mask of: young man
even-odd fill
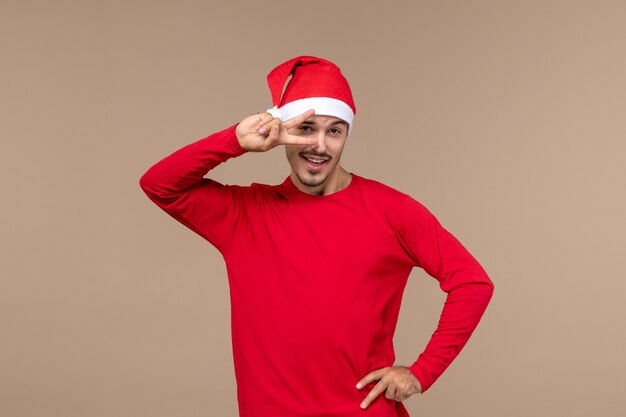
[[[452,362],[472,334],[493,294],[493,283],[473,256],[449,233],[425,207],[411,197],[382,184],[346,171],[339,160],[353,124],[356,110],[349,86],[338,67],[325,59],[302,55],[278,66],[267,75],[275,107],[247,117],[235,125],[179,149],[155,164],[141,177],[140,185],[150,199],[167,213],[214,245],[222,253],[227,266],[231,300],[231,330],[240,417],[360,416],[369,415],[378,417],[409,416],[402,402],[413,394],[425,392]],[[392,340],[407,279],[413,267],[420,267],[437,280],[447,296],[436,332],[415,362],[409,366],[394,365],[395,356]],[[292,173],[279,185],[224,185],[203,176],[222,162],[247,152],[265,152],[283,144]]]

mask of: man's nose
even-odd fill
[[[316,142],[312,147],[316,152],[321,153],[325,153],[326,151],[326,132],[322,130],[321,130],[317,133],[316,137],[317,141]]]

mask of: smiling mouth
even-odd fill
[[[330,156],[313,155],[307,154],[301,154],[301,157],[311,165],[314,167],[321,167],[331,159]]]

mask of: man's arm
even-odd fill
[[[456,357],[469,339],[481,318],[493,294],[494,285],[480,264],[455,237],[442,227],[436,218],[422,205],[412,198],[407,197],[396,222],[397,234],[401,244],[410,256],[430,275],[438,280],[441,288],[447,295],[437,328],[423,352],[412,365],[386,367],[372,371],[357,384],[358,390],[375,380],[380,380],[365,398],[360,407],[365,408],[379,395],[385,392],[385,397],[392,400],[402,401],[414,394],[426,392]]]
[[[398,223],[400,240],[419,266],[439,281],[440,288],[447,294],[437,328],[423,352],[409,368],[421,383],[422,393],[429,389],[456,357],[469,339],[479,322],[493,294],[494,285],[481,265],[457,239],[443,227],[435,217],[420,203],[409,197],[402,208]]]
[[[228,128],[210,135],[181,148],[162,159],[147,170],[140,179],[139,184],[150,200],[181,223],[213,243],[217,246],[227,239],[221,235],[226,235],[225,223],[228,223],[228,218],[236,215],[235,211],[227,209],[233,205],[234,196],[231,187],[225,186],[211,179],[203,178],[205,174],[223,162],[246,152],[240,145],[235,134],[236,124]],[[207,222],[215,223],[215,227],[208,227]],[[222,227],[221,231],[215,228]],[[214,221],[218,218],[222,221]]]
[[[219,248],[231,239],[233,226],[244,211],[240,204],[236,186],[225,186],[216,181],[203,177],[212,169],[231,158],[239,156],[248,151],[266,151],[280,144],[305,144],[312,139],[290,134],[289,130],[313,115],[313,110],[284,123],[267,113],[258,113],[247,117],[235,125],[185,146],[159,161],[143,174],[139,182],[142,189],[154,203],[187,227],[204,237]]]

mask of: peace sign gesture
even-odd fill
[[[275,118],[270,114],[266,112],[254,114],[243,119],[237,126],[235,132],[241,147],[248,151],[257,152],[265,152],[281,144],[312,145],[316,143],[316,139],[311,137],[303,136],[298,135],[295,128],[301,123],[315,115],[315,111],[311,109],[304,113],[283,123],[279,118]]]

